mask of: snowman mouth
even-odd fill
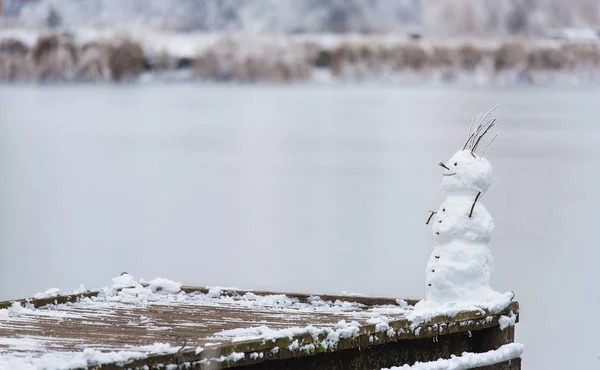
[[[456,175],[456,173],[453,173],[449,174],[443,174],[443,176],[452,176]]]

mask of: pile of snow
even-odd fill
[[[79,288],[72,291],[68,291],[66,292],[62,291],[58,288],[51,288],[42,293],[43,292],[39,292],[33,295],[32,296],[31,298],[39,299],[46,298],[55,297],[59,295],[66,295],[79,294],[85,292],[86,290],[85,286],[82,283]]]
[[[460,356],[452,355],[451,359],[441,359],[431,362],[418,362],[411,366],[407,364],[403,366],[380,370],[463,370],[477,368],[496,364],[512,360],[521,357],[523,350],[523,345],[519,343],[510,343],[502,346],[500,348],[483,353],[473,353],[465,352]]]
[[[61,290],[58,288],[51,288],[43,292],[39,292],[33,295],[33,298],[40,299],[44,298],[53,297],[57,296],[61,294]]]
[[[113,283],[112,286],[113,289],[119,289],[138,286],[139,284],[134,278],[134,277],[126,273],[123,274],[117,277],[113,277],[112,280]]]
[[[499,326],[501,330],[503,330],[507,328],[516,324],[517,315],[511,311],[509,315],[509,316],[502,315],[499,320]]]
[[[180,282],[176,282],[163,278],[157,278],[150,281],[148,284],[149,287],[153,292],[163,294],[173,294],[177,293],[181,291],[182,284]]]
[[[483,315],[487,311],[491,313],[497,313],[506,309],[511,303],[514,297],[512,293],[508,292],[501,295],[494,299],[485,301],[463,301],[440,303],[434,302],[420,301],[411,311],[406,314],[406,318],[411,321],[413,326],[417,326],[434,318],[434,317],[442,315],[450,317],[454,317],[461,312],[470,311],[478,311]]]

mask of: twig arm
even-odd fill
[[[429,211],[430,213],[430,215],[426,222],[426,225],[428,225],[432,218],[437,212],[435,211]]]
[[[471,219],[474,209],[474,208],[480,195],[481,195],[481,191],[479,191],[474,201],[470,211],[469,216]]]

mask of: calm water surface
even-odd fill
[[[453,154],[464,142],[473,108],[487,109],[498,103],[499,137],[486,153],[495,170],[493,185],[482,199],[497,224],[491,246],[497,263],[492,285],[499,291],[515,290],[523,310],[516,340],[526,344],[525,367],[529,369],[600,369],[600,325],[595,315],[600,311],[598,221],[600,186],[600,89],[470,89],[370,87],[224,87],[204,86],[86,87],[4,87],[0,89],[0,300],[27,296],[51,287],[72,290],[82,283],[89,288],[110,285],[110,278],[126,271],[139,278],[165,277],[188,284],[327,293],[353,292],[398,297],[423,297],[425,265],[434,242],[425,223],[429,209],[436,209],[444,199],[438,163]]]

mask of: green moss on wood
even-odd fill
[[[32,298],[7,301],[0,302],[0,309],[6,309],[11,307],[14,303],[18,303],[22,305],[30,305],[36,308],[48,305],[55,304],[75,303],[81,298],[87,298],[94,297],[98,296],[99,292],[97,291],[88,291],[83,293],[67,295],[61,295],[53,297],[39,298]]]

